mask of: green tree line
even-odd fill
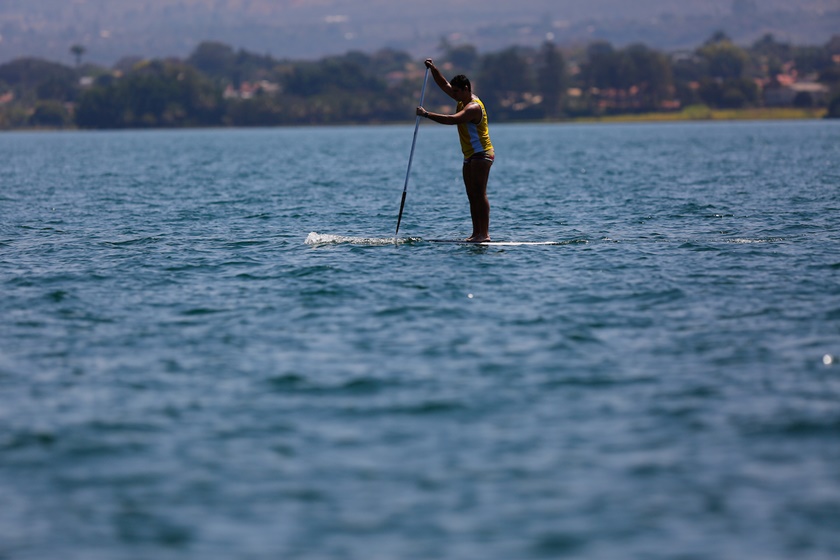
[[[27,57],[0,65],[0,128],[42,127],[123,128],[222,126],[257,126],[395,122],[411,120],[423,74],[422,62],[401,51],[386,49],[371,54],[355,51],[314,61],[281,60],[214,42],[203,42],[185,59],[148,60],[126,59],[110,69],[80,62],[84,49],[74,44],[75,67]],[[830,116],[840,117],[840,35],[821,46],[794,46],[767,35],[747,47],[738,46],[720,31],[694,50],[667,54],[639,43],[619,48],[603,41],[574,49],[561,49],[548,41],[538,48],[514,47],[482,54],[473,46],[442,41],[436,61],[449,77],[457,73],[467,73],[495,121],[557,119],[582,116],[676,110],[693,104],[715,108],[758,108],[766,102],[765,92],[797,80],[821,84],[832,93],[823,97],[804,90],[792,102],[803,107],[825,105]],[[433,87],[426,103],[430,106],[452,105]]]

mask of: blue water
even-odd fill
[[[840,135],[837,122],[496,126],[491,129],[498,156],[490,177],[491,233],[495,239],[557,241],[561,245],[504,247],[427,243],[427,239],[464,237],[471,233],[454,130],[424,122],[419,134],[399,243],[392,240],[411,139],[411,126],[348,128],[142,132],[10,133],[0,140],[0,559],[540,559],[824,559],[840,557],[840,365]]]

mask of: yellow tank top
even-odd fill
[[[480,99],[474,97],[471,102],[477,103],[481,109],[482,113],[482,117],[479,123],[468,122],[457,125],[461,147],[465,158],[469,158],[476,153],[481,152],[488,152],[493,153],[494,149],[490,139],[487,114],[484,106]],[[458,102],[456,112],[461,111],[465,106],[463,102]]]

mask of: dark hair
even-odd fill
[[[469,79],[465,75],[461,74],[451,78],[450,85],[459,89],[467,90],[471,91],[471,84]]]

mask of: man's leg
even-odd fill
[[[470,205],[470,209],[473,226],[473,231],[468,241],[485,241],[490,239],[489,232],[489,221],[490,207],[486,192],[490,169],[493,162],[478,159],[470,161],[463,166],[463,177]]]

